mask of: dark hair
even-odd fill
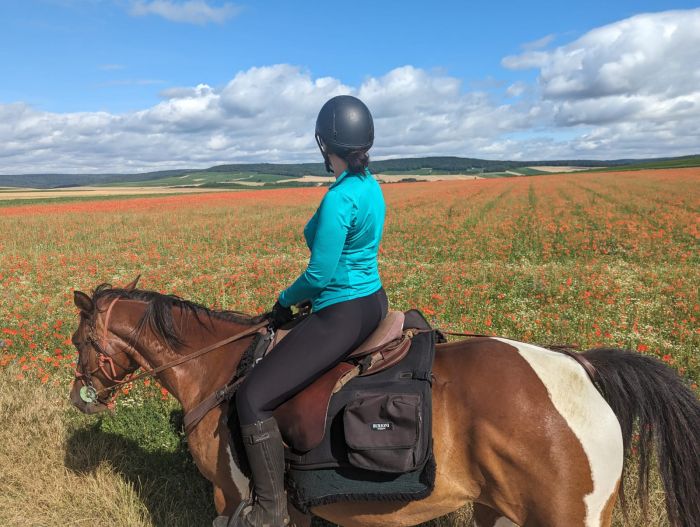
[[[369,155],[366,150],[356,150],[348,153],[344,158],[348,165],[348,173],[364,173],[369,164]]]

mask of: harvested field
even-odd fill
[[[465,180],[483,179],[480,176],[465,174],[435,175],[413,175],[409,174],[399,175],[393,174],[389,175],[381,174],[377,174],[377,178],[382,182],[393,183],[406,179],[414,179],[417,181],[433,182],[438,181]]]
[[[121,196],[132,196],[162,194],[175,194],[212,192],[212,189],[202,189],[190,187],[85,187],[73,187],[62,189],[12,189],[0,188],[0,200],[34,199],[86,197]],[[213,191],[220,191],[219,188]]]
[[[483,179],[479,176],[464,174],[442,175],[425,175],[403,174],[394,174],[388,175],[379,173],[374,175],[380,182],[393,183],[408,179],[425,182],[451,180],[464,180]],[[311,183],[331,183],[335,180],[335,176],[315,176],[307,175],[300,178],[292,178],[284,181],[293,181]]]
[[[221,183],[235,184],[248,186],[255,187],[264,186],[265,182],[254,181],[236,180],[233,180],[229,181],[225,181]]]
[[[590,170],[591,167],[567,166],[531,166],[526,168],[528,168],[544,172],[553,173],[567,173],[586,170]]]

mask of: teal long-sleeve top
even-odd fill
[[[377,256],[382,236],[385,214],[385,204],[381,188],[371,173],[367,169],[364,174],[343,172],[330,187],[317,210],[304,228],[304,236],[311,253],[307,268],[279,297],[280,304],[287,307],[310,299],[314,312],[338,302],[359,298],[376,292],[382,285],[378,271]]]

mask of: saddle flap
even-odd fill
[[[354,369],[353,365],[345,362],[341,362],[316,380],[312,384],[278,407],[273,414],[276,419],[285,443],[297,451],[306,452],[319,445],[324,437],[329,404],[337,382],[350,371]]]
[[[394,340],[401,338],[405,316],[403,312],[399,311],[389,311],[386,317],[382,320],[378,326],[364,342],[347,357],[353,358],[365,355],[369,352]]]

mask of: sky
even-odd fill
[[[0,173],[75,172],[129,172],[173,168],[200,168],[222,163],[321,161],[312,135],[317,111],[333,95],[352,94],[366,102],[375,117],[376,141],[370,153],[374,159],[439,155],[519,160],[640,158],[700,153],[700,8],[697,2],[637,0],[566,2],[367,1],[337,2],[298,1],[232,2],[221,0],[1,0],[0,5]]]

